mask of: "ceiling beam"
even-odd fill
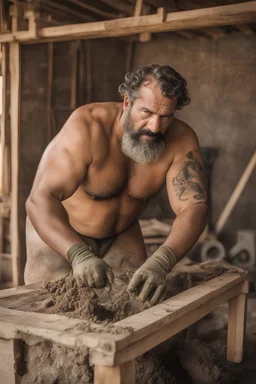
[[[128,3],[122,1],[112,0],[100,0],[101,2],[106,4],[117,10],[126,14],[132,16],[134,12],[134,6]]]
[[[235,28],[247,35],[251,35],[255,33],[254,32],[253,30],[249,25],[245,24],[241,24],[237,25],[234,25]]]
[[[193,10],[191,11],[173,12],[165,15],[162,8],[157,14],[98,22],[68,25],[63,26],[42,28],[37,31],[38,39],[34,42],[42,42],[46,39],[61,40],[84,39],[125,36],[146,32],[153,32],[158,33],[160,32],[196,29],[200,28],[242,24],[247,23],[251,23],[256,21],[256,1],[229,5],[211,8]],[[6,39],[10,38],[22,41],[29,40],[18,32],[14,35],[7,37],[5,33],[0,35],[0,42],[6,42]]]
[[[104,11],[99,8],[86,3],[80,0],[68,0],[69,2],[78,6],[93,13],[108,19],[113,19],[119,16],[118,15],[117,13],[112,13]]]

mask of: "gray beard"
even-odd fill
[[[121,145],[123,153],[134,161],[138,163],[148,163],[157,160],[165,148],[165,144],[163,140],[156,139],[150,140],[146,140],[140,141],[139,138],[138,133],[133,132],[132,125],[128,115],[124,123],[124,128],[125,132],[122,139]]]

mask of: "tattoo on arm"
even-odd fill
[[[193,152],[198,152],[197,150],[193,150],[186,154],[186,159],[176,177],[173,177],[172,180],[173,185],[176,195],[180,201],[185,201],[192,197],[195,201],[195,204],[205,203],[207,202],[206,187],[206,180],[203,168],[200,163],[193,154]]]

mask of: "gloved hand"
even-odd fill
[[[74,276],[79,287],[80,286],[87,286],[96,288],[100,288],[107,287],[109,291],[114,280],[114,275],[111,267],[103,260],[99,258],[93,253],[88,245],[84,243],[79,243],[72,246],[69,250],[67,254],[67,258],[70,262],[72,266]]]
[[[163,245],[150,257],[146,260],[143,264],[134,274],[129,284],[128,291],[136,293],[143,302],[147,300],[151,306],[152,306],[164,300],[166,296],[166,275],[170,272],[172,268],[177,262],[175,256],[171,250],[167,246]]]

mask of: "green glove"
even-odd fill
[[[176,257],[167,245],[163,245],[150,257],[146,260],[140,268],[136,271],[131,280],[127,289],[131,292],[136,292],[144,303],[147,299],[150,305],[154,305],[164,300],[166,296],[166,276],[177,262]]]
[[[77,243],[71,247],[67,253],[67,258],[72,266],[74,276],[79,287],[80,286],[87,286],[96,288],[100,288],[107,287],[109,291],[114,280],[114,275],[112,270],[110,266],[103,260],[99,258],[93,253],[88,245],[84,243]]]

